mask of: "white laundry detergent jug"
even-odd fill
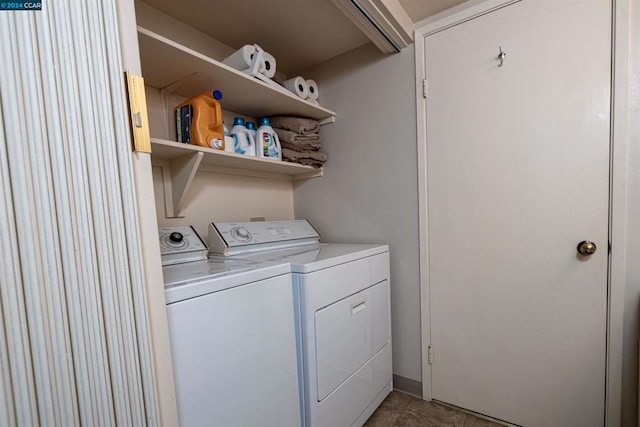
[[[254,142],[257,140],[256,135],[256,131],[257,131],[256,127],[256,123],[252,122],[246,122],[245,126],[252,136],[253,136]]]
[[[255,141],[249,130],[245,126],[244,118],[236,117],[234,120],[234,125],[230,132],[234,140],[235,153],[251,156],[256,156],[256,150]]]
[[[262,117],[259,122],[260,125],[256,132],[257,136],[256,143],[256,157],[278,160],[282,160],[282,150],[278,136],[270,125],[269,117]]]

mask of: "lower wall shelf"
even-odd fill
[[[179,217],[186,193],[200,165],[206,165],[239,171],[247,171],[248,176],[252,172],[258,172],[288,176],[293,180],[299,180],[323,176],[323,170],[294,163],[264,159],[216,150],[198,146],[159,139],[151,138],[152,150],[152,158],[165,160],[167,165],[163,169],[163,174],[165,197],[165,208],[167,217]]]

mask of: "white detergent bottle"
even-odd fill
[[[278,136],[270,125],[269,117],[262,117],[259,122],[260,126],[257,130],[256,147],[256,157],[278,160],[282,160],[282,150]]]
[[[254,141],[256,141],[256,123],[252,122],[246,122],[246,124],[245,124],[247,129],[253,137]]]
[[[231,131],[231,135],[234,139],[235,153],[251,156],[256,156],[255,142],[254,138],[245,126],[244,118],[236,117],[234,120],[234,125]]]

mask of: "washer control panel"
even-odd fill
[[[223,223],[211,223],[209,229],[209,244],[211,253],[227,255],[294,246],[302,244],[317,243],[319,239],[319,234],[307,220],[290,220],[284,221],[239,222]]]
[[[163,266],[185,262],[207,259],[208,249],[205,244],[192,226],[185,226],[183,227],[167,227],[159,228],[159,234],[162,264]]]

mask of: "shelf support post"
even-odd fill
[[[170,160],[167,164],[162,166],[163,184],[165,200],[165,210],[167,218],[180,218],[185,216],[181,213],[186,194],[194,178],[200,164],[204,156],[202,152],[198,152]]]

